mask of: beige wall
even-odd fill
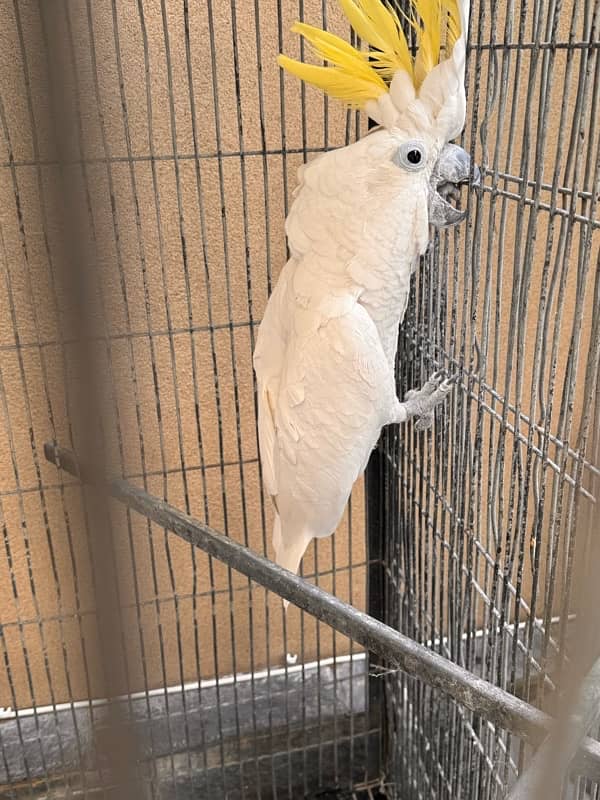
[[[57,286],[61,255],[57,209],[52,206],[59,173],[47,116],[56,85],[48,85],[45,38],[56,32],[63,42],[61,88],[82,128],[67,144],[73,166],[84,208],[89,202],[84,237],[100,268],[108,345],[99,344],[98,358],[107,387],[107,431],[113,468],[183,509],[203,520],[261,552],[270,547],[271,510],[259,484],[251,358],[254,332],[267,300],[267,273],[275,279],[285,259],[284,191],[292,192],[302,149],[344,144],[348,117],[338,106],[324,111],[322,98],[309,92],[303,110],[298,84],[286,80],[284,126],[280,115],[276,2],[260,4],[262,87],[258,79],[255,19],[251,2],[236,4],[242,134],[240,139],[234,78],[231,8],[215,3],[213,18],[218,76],[218,121],[215,116],[208,14],[205,4],[190,3],[190,45],[200,179],[196,172],[182,2],[166,2],[169,60],[168,64],[160,2],[143,2],[148,68],[146,76],[142,22],[135,2],[117,2],[115,22],[110,1],[92,2],[89,21],[83,1],[47,6],[41,19],[35,2],[1,3],[1,87],[5,118],[0,175],[2,246],[0,353],[3,401],[0,413],[0,492],[6,547],[0,560],[0,604],[9,669],[0,671],[0,706],[23,706],[100,695],[90,552],[80,493],[74,482],[43,461],[42,444],[52,439],[70,445],[65,381],[71,388],[72,334],[64,328],[70,297]],[[347,642],[290,609],[284,646],[281,604],[247,581],[173,538],[114,507],[115,550],[128,632],[122,669],[122,691],[180,683],[204,677],[282,664],[287,649],[308,660],[348,650]],[[346,518],[334,543],[324,542],[318,547],[319,583],[361,608],[364,604],[365,560],[361,487],[353,499],[352,535]],[[286,51],[297,52],[297,41],[286,33],[297,14],[293,3],[282,4]],[[314,551],[305,557],[304,572],[315,575]],[[319,20],[320,3],[308,3],[305,13]],[[28,114],[27,85],[32,93],[34,127]],[[346,33],[333,7],[329,23]],[[119,90],[119,64],[122,71],[126,122]],[[265,154],[262,141],[259,94],[262,90]],[[174,117],[169,108],[169,80],[173,87]],[[185,244],[189,282],[186,286],[182,234]]]
[[[304,99],[296,80],[285,78],[285,120],[280,116],[277,6],[281,6],[285,53],[298,54],[297,38],[286,33],[297,14],[296,3],[260,0],[260,48],[257,56],[254,2],[235,3],[240,96],[236,98],[231,5],[214,2],[212,21],[216,46],[218,113],[215,118],[208,5],[190,2],[190,55],[200,182],[195,159],[183,3],[167,0],[168,61],[160,2],[143,0],[143,22],[136,2],[116,0],[116,19],[109,0],[92,0],[89,21],[84,3],[76,0],[56,7],[65,79],[61,86],[81,126],[68,143],[88,220],[83,234],[100,267],[108,346],[99,345],[109,411],[106,422],[113,468],[180,507],[195,515],[259,551],[270,548],[270,509],[261,492],[258,469],[251,362],[252,337],[266,303],[269,273],[275,279],[284,261],[284,194],[293,190],[302,150],[342,144],[355,135],[354,119],[307,88]],[[47,114],[52,102],[44,44],[50,22],[33,0],[0,3],[0,88],[4,110],[0,174],[1,278],[0,288],[0,509],[4,540],[0,569],[0,604],[4,634],[0,642],[9,667],[0,671],[0,706],[26,706],[100,694],[91,568],[81,494],[75,483],[44,462],[40,446],[51,439],[70,445],[66,386],[71,386],[69,332],[63,328],[69,297],[54,282],[61,256],[57,212],[52,201],[59,173]],[[284,642],[280,603],[246,581],[172,537],[115,507],[113,512],[120,593],[130,631],[124,643],[123,691],[179,683],[203,677],[282,664],[287,649],[307,660],[349,650],[346,640],[290,609]],[[490,218],[491,191],[480,201],[480,279],[476,324],[465,335],[481,337],[487,247],[490,242],[492,303],[500,274],[502,314],[490,323],[489,342],[499,346],[499,369],[486,380],[502,392],[514,265],[520,263],[514,247],[518,203],[508,200],[503,254]],[[318,545],[319,584],[360,608],[364,606],[365,568],[363,497],[359,486],[337,536]],[[549,216],[539,212],[524,352],[532,352]],[[577,238],[571,246],[557,366],[558,383],[564,374],[573,320],[577,255],[585,245]],[[490,114],[487,153],[476,143],[481,159],[491,166],[497,139],[503,171],[511,129],[506,118]],[[450,304],[458,297],[457,331],[463,318],[462,296],[475,290],[460,268],[456,281],[449,275]],[[560,108],[567,58],[559,52],[553,91]],[[344,36],[348,33],[334,2],[327,2],[327,25]],[[321,0],[305,1],[305,19],[321,23]],[[498,430],[484,417],[486,464]],[[527,410],[532,361],[526,355],[522,401]],[[545,159],[554,164],[558,136],[550,130]],[[584,299],[584,333],[590,329],[591,288]],[[315,576],[315,553],[311,548],[304,562],[305,574]],[[518,144],[509,171],[519,176],[523,161]],[[461,340],[448,333],[445,348],[458,356]],[[516,114],[515,142],[522,142],[523,114]],[[489,51],[481,59],[481,84],[486,87]],[[475,110],[482,120],[487,92],[482,89]],[[570,6],[563,11],[560,36],[567,34]],[[484,542],[489,520],[475,520]],[[186,285],[182,232],[190,281]],[[597,237],[592,244],[592,266],[598,251]],[[578,374],[585,368],[585,340]],[[525,109],[524,89],[515,102]],[[27,86],[32,94],[32,126]],[[475,429],[463,433],[474,441]]]

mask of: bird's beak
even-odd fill
[[[471,178],[471,160],[469,154],[462,148],[453,144],[446,144],[442,150],[438,160],[432,172],[429,189],[429,220],[432,225],[441,228],[453,226],[463,221],[466,217],[466,211],[462,211],[454,206],[449,200],[459,201],[460,196],[460,186],[469,183],[473,186],[479,186],[482,178],[478,166],[473,164],[473,173]]]

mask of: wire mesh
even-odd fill
[[[3,314],[0,366],[3,421],[1,506],[6,557],[2,565],[2,783],[8,796],[87,791],[109,783],[94,733],[106,713],[95,591],[98,580],[90,523],[79,483],[45,464],[39,448],[45,439],[82,449],[73,407],[79,397],[74,359],[80,331],[69,327],[70,287],[61,284],[60,175],[68,174],[82,212],[78,231],[97,287],[90,305],[97,372],[102,378],[103,427],[109,468],[261,552],[269,552],[270,513],[260,487],[251,360],[256,326],[286,252],[283,224],[298,167],[309,155],[352,141],[363,123],[359,118],[308,96],[274,67],[277,51],[297,46],[288,31],[295,18],[305,12],[348,35],[339,12],[320,3],[195,4],[186,2],[38,2],[2,4],[2,194]],[[123,617],[116,680],[123,712],[133,723],[144,759],[138,771],[151,796],[184,796],[190,792],[232,797],[292,797],[322,787],[367,783],[365,754],[374,740],[366,710],[365,659],[361,648],[293,610],[285,621],[280,601],[130,512],[111,505],[113,582],[99,589],[115,593]],[[326,542],[305,559],[305,574],[361,608],[367,571],[361,487],[334,542]],[[286,665],[287,652],[298,654],[298,667]]]
[[[270,509],[261,492],[251,359],[257,323],[286,254],[283,226],[300,163],[365,133],[366,122],[277,71],[276,53],[312,58],[288,31],[296,17],[350,35],[336,4],[328,0],[192,3],[187,0],[71,0],[53,3],[17,0],[0,4],[0,125],[0,250],[3,266],[0,324],[0,510],[5,558],[1,560],[0,794],[7,797],[113,795],[98,734],[107,720],[96,597],[104,591],[114,594],[122,612],[114,677],[119,706],[141,748],[135,775],[149,797],[293,798],[367,796],[371,784],[393,797],[496,797],[512,780],[527,759],[519,743],[417,682],[369,660],[359,646],[292,608],[286,620],[279,599],[123,507],[110,505],[111,586],[98,586],[94,536],[80,484],[43,461],[40,444],[48,439],[80,451],[83,434],[73,410],[81,393],[74,359],[80,333],[68,323],[73,295],[61,281],[60,176],[69,175],[82,216],[77,230],[97,283],[90,309],[109,469],[256,550],[269,554]],[[473,3],[468,76],[469,112],[465,138],[484,174],[483,188],[470,196],[468,224],[435,241],[416,280],[399,350],[400,388],[413,388],[439,366],[459,375],[451,401],[426,437],[409,428],[387,430],[369,469],[369,547],[366,551],[363,485],[358,486],[336,537],[319,543],[304,559],[304,576],[385,621],[488,679],[548,709],[569,656],[569,621],[576,613],[572,564],[587,550],[576,523],[594,497],[586,478],[600,467],[586,452],[590,410],[597,404],[598,294],[598,1]],[[598,796],[598,788],[578,782],[575,796]],[[69,123],[58,137],[57,108]]]
[[[470,34],[468,86],[470,112],[463,137],[484,174],[482,189],[470,195],[467,229],[436,239],[416,280],[410,308],[401,330],[399,358],[400,390],[407,390],[440,367],[457,376],[457,387],[432,434],[389,430],[382,439],[374,466],[390,488],[382,496],[386,571],[385,621],[481,676],[546,709],[552,709],[570,659],[570,624],[587,599],[577,595],[577,566],[590,546],[578,523],[596,499],[588,490],[599,463],[585,454],[598,402],[598,260],[599,138],[596,124],[600,91],[598,53],[599,4],[542,2],[475,3]],[[393,672],[385,677],[389,778],[397,797],[502,797],[528,758],[523,744],[418,682]],[[573,797],[597,796],[598,786],[572,783]]]

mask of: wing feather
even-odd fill
[[[394,373],[385,356],[375,325],[367,312],[358,302],[350,311],[339,317],[322,319],[319,328],[305,336],[292,338],[287,347],[275,414],[276,447],[278,451],[277,504],[284,529],[291,514],[316,536],[326,536],[333,532],[338,523],[354,483],[361,473],[383,425],[388,419],[395,400]],[[299,381],[302,386],[301,399],[298,391]]]

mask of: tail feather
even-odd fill
[[[273,535],[272,539],[275,552],[275,560],[277,564],[297,574],[301,560],[308,546],[313,538],[312,533],[304,528],[293,527],[283,530],[280,515],[276,514],[273,527]],[[284,607],[286,611],[290,601],[284,600]]]
[[[272,543],[276,554],[281,547],[282,543],[281,524],[281,519],[276,510],[274,520],[272,536]]]

